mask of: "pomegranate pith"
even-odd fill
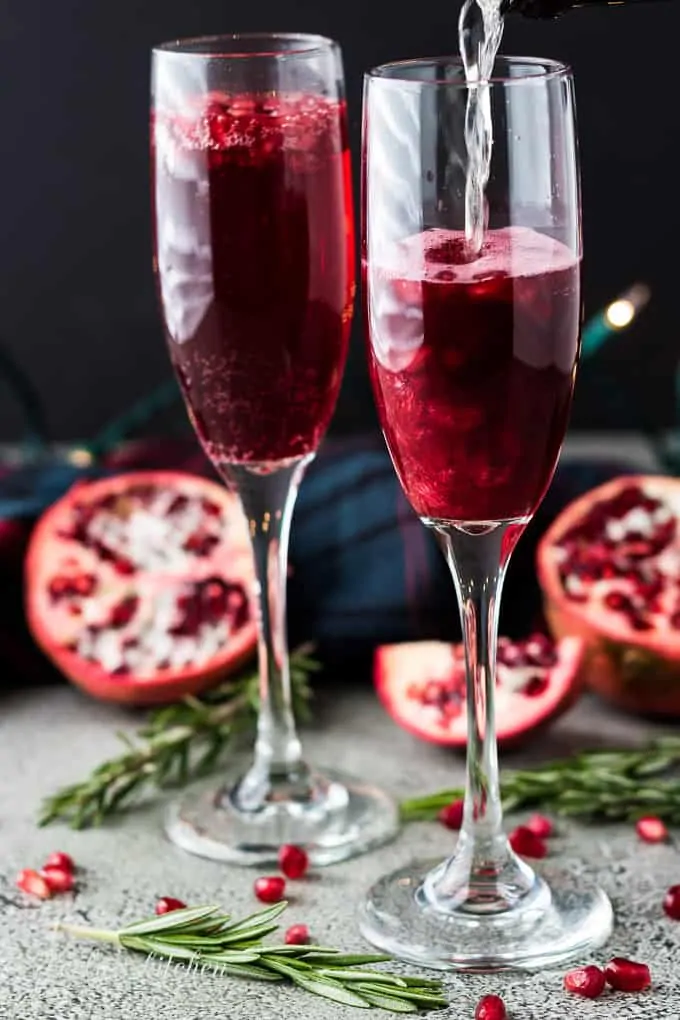
[[[209,687],[247,658],[256,648],[256,625],[248,607],[254,572],[246,524],[235,497],[213,481],[177,472],[139,472],[78,484],[42,516],[33,534],[26,559],[26,600],[29,625],[39,645],[70,680],[98,698],[143,704],[162,703]]]
[[[462,748],[467,743],[467,716],[464,647],[435,641],[422,641],[378,647],[375,655],[374,682],[380,698],[392,718],[405,729],[427,741]],[[556,645],[543,634],[535,634],[523,641],[514,642],[507,638],[499,638],[496,695],[497,737],[502,745],[517,744],[566,710],[578,696],[581,687],[577,679],[581,663],[582,645],[579,639],[566,639]]]
[[[290,844],[286,844],[281,847],[279,851],[278,858],[279,867],[286,877],[293,880],[302,878],[307,872],[309,865],[309,859],[305,850],[301,847]]]
[[[285,944],[292,945],[305,945],[309,943],[310,939],[309,931],[307,926],[303,924],[297,924],[291,926],[286,930],[284,938]]]
[[[186,908],[186,903],[181,900],[174,897],[161,897],[157,902],[155,906],[155,914],[160,916],[172,912]]]
[[[564,976],[564,987],[568,992],[590,998],[595,998],[603,993],[606,982],[604,973],[598,966],[591,965],[573,969]]]
[[[529,858],[538,859],[544,858],[548,854],[548,849],[544,840],[535,834],[532,830],[525,826],[518,826],[509,834],[508,839],[511,847],[518,855]]]
[[[622,958],[614,958],[605,966],[605,977],[608,984],[617,991],[636,992],[641,991],[650,986],[651,982],[651,976],[649,968],[646,964],[633,961]]]
[[[438,820],[447,828],[454,831],[459,831],[462,826],[464,815],[464,799],[459,799],[453,801],[438,812]]]
[[[263,902],[268,903],[275,903],[279,902],[283,899],[285,892],[285,880],[279,876],[265,876],[257,879],[254,884],[254,891],[257,898]]]
[[[476,1020],[506,1020],[507,1016],[507,1012],[504,1002],[500,996],[494,994],[490,994],[482,997],[477,1004],[474,1015]]]
[[[636,831],[639,837],[645,842],[652,844],[667,842],[669,838],[669,832],[664,822],[659,818],[652,816],[646,816],[638,820],[636,824]]]
[[[673,920],[680,921],[680,885],[674,885],[669,888],[664,896],[663,905],[663,909],[666,915]]]
[[[680,593],[676,585],[680,562],[680,480],[666,477],[639,476],[616,479],[595,489],[565,508],[539,543],[537,558],[538,577],[543,592],[546,618],[555,637],[579,636],[585,643],[583,679],[605,697],[627,710],[652,714],[680,715]]]

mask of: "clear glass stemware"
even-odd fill
[[[239,775],[200,795],[192,792],[171,807],[166,827],[170,838],[190,852],[243,865],[274,861],[281,844],[305,845],[314,864],[325,864],[351,856],[393,836],[398,824],[393,802],[376,788],[333,771],[319,772],[305,763],[292,712],[285,610],[288,539],[299,484],[325,433],[336,403],[346,357],[355,287],[351,179],[341,54],[335,42],[316,36],[285,34],[206,37],[164,44],[153,51],[152,102],[152,179],[156,274],[167,344],[193,426],[214,466],[240,499],[249,527],[257,579],[256,608],[259,627],[260,707],[254,761]]]
[[[468,742],[464,823],[454,852],[446,861],[415,863],[377,881],[362,906],[361,927],[365,936],[385,952],[439,968],[480,969],[545,966],[585,953],[609,936],[613,914],[606,895],[590,883],[584,868],[532,867],[513,852],[503,831],[494,718],[498,614],[503,580],[511,553],[549,486],[567,425],[580,341],[581,309],[581,222],[573,82],[569,69],[552,61],[499,58],[493,81],[477,84],[476,106],[488,109],[494,132],[486,199],[487,224],[481,252],[470,251],[465,219],[469,90],[458,58],[405,61],[377,68],[366,77],[363,140],[364,204],[362,253],[371,378],[382,427],[399,479],[415,511],[435,536],[450,567],[458,598],[466,651]]]

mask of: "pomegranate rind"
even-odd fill
[[[380,700],[389,714],[398,725],[420,739],[443,746],[463,748],[467,743],[467,722],[465,709],[454,719],[445,720],[411,696],[408,692],[413,685],[431,679],[444,678],[458,668],[463,646],[437,641],[419,641],[380,646],[376,651],[374,661],[374,684]],[[495,695],[497,737],[499,744],[506,747],[518,744],[549,724],[571,707],[580,694],[579,676],[583,650],[582,642],[577,638],[566,638],[557,645],[558,662],[550,670],[551,681],[544,693],[533,698],[497,686]]]
[[[196,694],[215,685],[253,656],[257,642],[257,627],[253,612],[246,622],[231,633],[223,647],[201,665],[164,669],[152,677],[113,676],[97,663],[88,661],[65,645],[64,634],[56,626],[48,591],[49,584],[61,556],[70,554],[70,544],[57,534],[69,519],[74,501],[95,502],[110,494],[121,495],[134,486],[150,485],[167,488],[180,494],[200,496],[220,506],[228,523],[225,537],[191,578],[214,573],[218,562],[220,571],[228,570],[229,580],[241,583],[248,596],[254,589],[254,567],[246,523],[236,496],[219,484],[196,475],[169,471],[144,471],[121,474],[91,482],[79,482],[42,515],[33,532],[25,560],[25,593],[27,621],[36,643],[69,681],[93,697],[105,701],[139,705],[152,705],[172,702],[188,694]],[[110,564],[98,562],[95,568],[113,590],[128,591],[131,579],[118,576]],[[89,559],[76,551],[75,556],[85,560]],[[168,577],[168,581],[184,579]]]
[[[560,579],[558,549],[562,536],[587,515],[595,503],[611,498],[624,488],[637,485],[647,494],[667,502],[680,503],[680,480],[662,476],[621,476],[598,487],[568,505],[556,519],[539,542],[536,559],[538,579],[543,595],[545,617],[554,638],[577,637],[584,641],[583,682],[608,701],[629,712],[651,715],[680,715],[680,631],[635,631],[627,625],[623,615],[570,599],[565,592]]]

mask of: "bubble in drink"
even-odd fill
[[[443,521],[484,522],[527,518],[540,503],[554,470],[570,407],[580,329],[580,264],[567,247],[555,239],[521,226],[487,231],[479,258],[473,262],[463,259],[464,233],[435,229],[412,236],[394,247],[388,260],[364,264],[367,321],[369,326],[371,372],[382,427],[404,491],[420,517]]]

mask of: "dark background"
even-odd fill
[[[57,439],[86,438],[130,402],[169,376],[151,278],[147,147],[149,50],[152,44],[172,37],[227,31],[271,29],[318,32],[338,38],[344,50],[354,154],[358,155],[362,72],[373,64],[396,58],[455,50],[458,2],[404,3],[401,8],[386,0],[348,0],[325,4],[315,0],[253,0],[238,7],[218,0],[4,0],[0,8],[0,159],[2,341],[31,375],[47,407],[50,425]],[[680,5],[674,1],[572,12],[556,23],[538,24],[518,19],[507,25],[503,52],[562,58],[575,68],[583,163],[587,314],[592,314],[638,278],[652,286],[652,304],[633,329],[623,334],[582,371],[573,423],[576,428],[664,427],[673,421],[673,376],[678,348],[680,236],[678,161],[680,84],[676,44],[680,33]],[[351,357],[334,431],[350,432],[374,425],[357,315]],[[10,399],[0,389],[0,440],[18,437],[22,421]]]

